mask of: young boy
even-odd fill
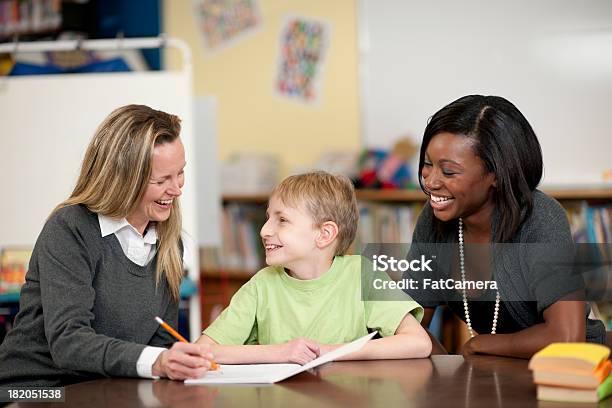
[[[260,271],[235,294],[228,307],[203,333],[197,342],[211,345],[216,361],[227,364],[250,363],[293,363],[304,364],[333,349],[367,334],[368,330],[378,330],[382,338],[371,340],[360,350],[345,357],[345,359],[391,359],[428,357],[431,351],[431,341],[419,322],[423,315],[423,308],[406,295],[403,301],[361,301],[361,256],[345,254],[356,235],[358,212],[353,186],[348,179],[323,172],[315,172],[286,178],[273,192],[268,204],[267,221],[260,232],[265,250],[267,267]]]

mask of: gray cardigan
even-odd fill
[[[47,221],[35,245],[20,297],[20,310],[15,319],[14,326],[0,346],[0,385],[55,386],[97,377],[137,377],[136,363],[146,345],[169,347],[175,340],[153,320],[156,315],[176,327],[178,315],[178,303],[172,300],[165,279],[156,286],[154,274],[157,256],[144,268],[132,262],[125,256],[115,235],[101,236],[97,215],[79,204],[58,210]]]
[[[568,255],[565,250],[573,244],[569,225],[565,211],[557,201],[536,189],[533,194],[533,210],[521,225],[509,244],[497,245],[504,248],[493,258],[493,275],[497,283],[500,296],[511,316],[520,327],[527,328],[543,321],[542,312],[548,307],[569,293],[580,288],[583,283],[580,277],[571,273],[571,262],[563,263]],[[428,202],[424,207],[418,219],[413,236],[413,244],[411,248],[411,257],[414,253],[432,249],[426,244],[433,243],[438,245],[457,242],[456,233],[449,233],[440,240],[435,234],[433,220],[434,214]],[[605,343],[605,327],[601,321],[587,318],[587,341]],[[414,299],[425,307],[434,307],[439,304],[444,304],[445,300],[421,290],[406,290]],[[545,264],[534,267],[534,262],[529,262],[539,257],[550,260],[560,268],[550,268]],[[493,237],[495,235],[499,214],[495,213],[492,222]],[[529,307],[529,302],[537,302],[537,308]],[[585,313],[587,317],[590,309],[585,303]],[[447,275],[434,278],[448,278]]]

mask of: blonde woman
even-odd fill
[[[52,212],[36,242],[20,300],[20,309],[13,328],[0,346],[0,385],[47,386],[62,385],[102,376],[137,377],[182,379],[202,376],[210,366],[211,355],[206,345],[178,343],[153,320],[155,315],[176,326],[182,266],[181,221],[179,198],[184,181],[185,153],[180,138],[180,121],[178,117],[140,105],[129,105],[115,110],[100,125],[86,151],[79,178],[71,195]]]

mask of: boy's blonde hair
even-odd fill
[[[334,255],[344,255],[354,240],[356,235],[359,216],[354,188],[350,180],[346,176],[333,175],[322,171],[318,171],[287,177],[273,190],[272,195],[278,198],[286,205],[296,208],[301,205],[308,211],[315,221],[316,226],[321,226],[324,222],[331,221],[337,224],[338,228],[337,243]]]

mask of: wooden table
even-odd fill
[[[242,407],[246,406],[305,408],[326,407],[344,407],[357,408],[374,406],[395,407],[533,407],[548,408],[573,406],[569,404],[538,402],[535,397],[535,387],[526,360],[481,356],[474,356],[464,360],[462,356],[450,355],[413,360],[334,362],[307,373],[303,373],[275,385],[253,386],[186,386],[180,382],[165,380],[156,381],[133,379],[104,379],[66,386],[66,401],[62,404],[12,404],[11,407],[56,407],[63,406],[92,408],[101,407],[121,408],[126,407],[200,407],[217,406]],[[612,402],[605,401],[600,406],[612,406]],[[579,404],[580,407],[591,407],[591,404]]]

